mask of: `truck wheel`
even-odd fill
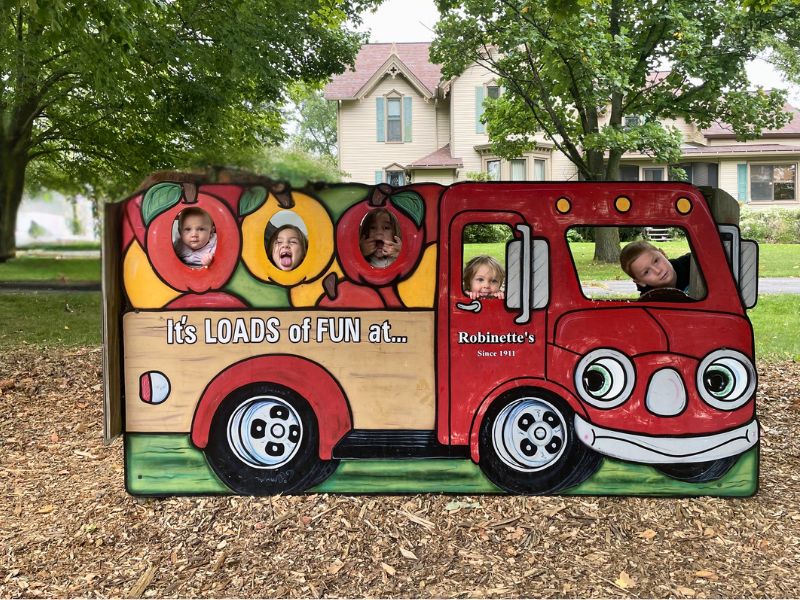
[[[525,389],[509,392],[500,397],[488,410],[479,430],[480,468],[493,483],[510,492],[525,494],[550,494],[576,485],[589,478],[599,467],[602,457],[576,439],[573,423],[573,412],[563,400],[539,390]]]
[[[721,478],[727,473],[738,460],[739,455],[716,460],[698,463],[653,465],[658,471],[673,479],[691,483],[701,483],[713,481]]]
[[[209,442],[205,451],[212,468],[224,483],[237,493],[259,495],[300,492],[321,482],[335,471],[339,461],[320,461],[318,454],[319,431],[316,416],[307,402],[294,391],[276,384],[258,383],[241,388],[229,394],[221,404],[212,420]]]

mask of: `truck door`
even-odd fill
[[[538,284],[539,295],[536,301],[542,305],[541,293],[547,294],[549,283],[540,276],[547,271],[546,244],[540,239],[540,264],[543,257],[545,262],[538,281],[534,282],[532,269],[534,241],[529,227],[518,212],[471,211],[458,213],[451,222],[449,240],[448,346],[449,418],[450,444],[467,444],[473,416],[485,397],[503,383],[522,377],[543,377],[545,361],[545,310],[535,309],[533,288]],[[471,299],[465,292],[465,266],[476,250],[480,254],[493,251],[505,272],[503,287],[505,299],[490,298]],[[501,235],[513,236],[507,242],[481,246],[473,245],[476,228],[490,228]]]

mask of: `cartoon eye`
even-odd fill
[[[751,398],[756,386],[756,373],[751,360],[740,352],[733,350],[716,350],[705,357],[698,367],[696,384],[699,392],[704,401],[710,405],[721,410],[733,410],[742,406]]]
[[[581,398],[592,406],[599,408],[611,408],[621,405],[630,397],[635,383],[635,371],[633,365],[628,357],[618,351],[610,349],[599,349],[586,354],[578,364],[575,375],[575,386]]]

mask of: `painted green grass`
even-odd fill
[[[800,277],[800,244],[761,244],[759,248],[759,277]],[[593,262],[594,243],[579,242],[570,244],[570,246],[581,281],[625,280],[627,277],[617,264],[601,263]],[[505,260],[505,245],[501,243],[466,245],[464,253],[466,261],[475,256],[482,254],[487,254],[494,257],[504,264]],[[670,257],[678,257],[690,251],[688,245],[684,240],[657,244]]]
[[[101,277],[100,258],[65,258],[30,256],[21,256],[0,264],[0,281],[46,281],[66,283],[75,282],[99,282]]]
[[[99,292],[38,292],[0,292],[0,350],[26,346],[51,347],[71,347],[94,346],[101,344],[101,297]]]
[[[414,459],[410,460],[342,460],[334,475],[310,491],[322,493],[453,493],[466,494],[502,492],[485,477],[477,465],[466,459]],[[207,465],[203,453],[192,446],[187,434],[127,434],[126,439],[126,480],[128,489],[132,494],[149,495],[230,493]],[[710,495],[721,496],[750,496],[757,490],[758,452],[753,448],[720,480],[702,484],[690,484],[668,478],[651,467],[605,459],[599,471],[582,484],[566,491],[565,495],[623,495],[678,496]]]

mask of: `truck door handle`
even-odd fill
[[[456,303],[456,307],[461,310],[477,313],[481,310],[482,306],[479,300],[475,299],[471,303],[465,304],[460,302]]]

